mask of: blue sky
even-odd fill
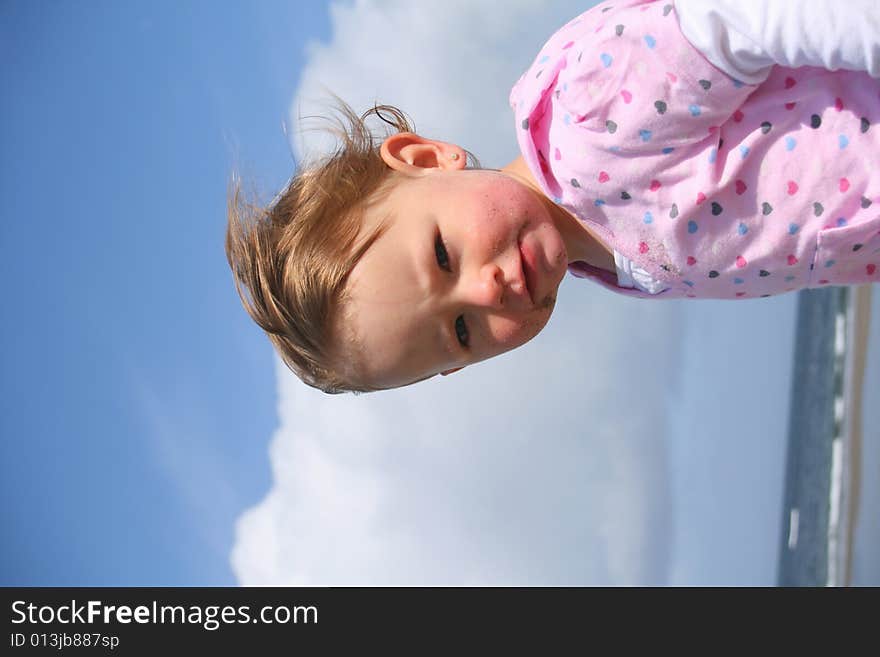
[[[509,1],[415,3],[381,0],[330,7],[324,2],[192,3],[7,3],[0,5],[2,214],[0,266],[7,282],[0,417],[4,535],[0,583],[35,585],[214,585],[248,583],[773,583],[778,545],[795,296],[743,302],[638,303],[570,279],[564,283],[559,306],[546,330],[525,348],[443,380],[376,396],[332,398],[308,389],[278,365],[267,340],[241,309],[223,253],[226,183],[234,166],[269,199],[292,173],[293,153],[304,147],[295,119],[328,87],[362,110],[374,101],[398,103],[414,115],[422,132],[466,145],[490,168],[516,157],[505,93],[549,34],[583,9],[581,3]],[[880,390],[878,291],[866,388]],[[864,452],[877,496],[877,436]],[[877,396],[866,396],[866,429],[879,423]],[[651,392],[632,414],[633,380]],[[862,540],[862,553],[879,542],[876,519]],[[861,564],[868,582],[880,578],[876,559]]]
[[[280,129],[301,68],[304,40],[327,32],[327,15],[321,3],[262,2],[258,3],[47,3],[13,2],[0,5],[0,67],[4,97],[0,135],[2,143],[2,271],[8,284],[4,311],[2,387],[3,513],[2,582],[6,584],[233,584],[228,562],[235,516],[265,493],[270,481],[265,449],[275,421],[271,350],[241,310],[223,253],[226,181],[236,157],[264,185],[278,186],[290,175],[292,155]]]

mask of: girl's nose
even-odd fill
[[[503,270],[496,263],[487,263],[474,272],[473,276],[463,281],[463,294],[465,303],[480,307],[499,308],[503,307],[505,282]]]

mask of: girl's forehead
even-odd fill
[[[424,288],[427,283],[425,268],[421,261],[426,247],[419,248],[418,232],[398,216],[389,219],[385,230],[362,255],[349,274],[346,286],[346,296],[358,305],[365,305],[368,309],[395,306],[402,304],[414,304],[423,298]],[[394,309],[399,316],[402,310]]]
[[[385,261],[376,261],[382,265],[365,270],[365,276],[355,281],[349,296],[346,320],[349,324],[347,332],[355,338],[349,341],[349,348],[356,350],[350,357],[358,363],[358,367],[373,385],[386,386],[402,385],[436,371],[442,364],[438,359],[445,350],[442,334],[437,329],[439,324],[431,321],[432,314],[424,303],[417,302],[420,292],[404,272],[394,276],[384,270]]]

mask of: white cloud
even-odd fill
[[[278,362],[280,425],[272,441],[273,486],[266,498],[239,519],[231,561],[241,584],[661,584],[669,581],[675,525],[666,430],[671,425],[666,395],[679,392],[680,302],[649,302],[625,298],[571,277],[563,283],[558,306],[548,327],[526,347],[453,375],[400,390],[360,396],[326,396],[303,385]],[[333,37],[330,43],[310,45],[310,59],[291,109],[291,137],[296,153],[325,147],[314,133],[298,134],[298,117],[321,111],[313,101],[326,99],[322,86],[337,93],[360,112],[378,101],[397,105],[412,115],[421,134],[458,143],[475,152],[487,167],[501,167],[517,155],[507,93],[551,32],[587,8],[582,2],[472,1],[415,2],[385,1],[332,6]],[[675,576],[687,582],[686,567]]]
[[[669,515],[661,399],[647,402],[634,414],[632,399],[617,397],[631,380],[649,389],[663,390],[676,355],[663,347],[676,342],[669,304],[651,304],[646,308],[598,289],[587,289],[578,281],[565,282],[561,293],[570,303],[560,306],[547,329],[524,348],[449,377],[439,378],[404,389],[360,396],[328,396],[306,387],[278,363],[280,425],[272,441],[273,488],[268,496],[240,519],[232,562],[242,584],[611,584],[664,583],[667,555]],[[646,355],[634,359],[629,352],[634,344]]]
[[[410,2],[403,0],[370,1],[359,0],[352,5],[331,4],[333,36],[330,44],[309,44],[309,63],[303,71],[300,89],[290,111],[291,142],[296,153],[303,153],[304,146],[321,148],[326,143],[313,133],[298,136],[299,117],[322,113],[320,101],[326,100],[325,88],[336,93],[361,112],[375,102],[395,104],[414,117],[418,131],[433,138],[456,141],[475,151],[488,166],[505,164],[518,154],[512,131],[512,117],[507,101],[511,86],[532,61],[539,48],[554,31],[587,8],[591,3],[564,2],[544,3],[533,0],[445,0]]]

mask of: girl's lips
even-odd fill
[[[536,295],[536,289],[538,281],[537,264],[537,260],[534,253],[524,241],[520,241],[519,246],[522,268],[528,293],[533,305],[534,304]]]

